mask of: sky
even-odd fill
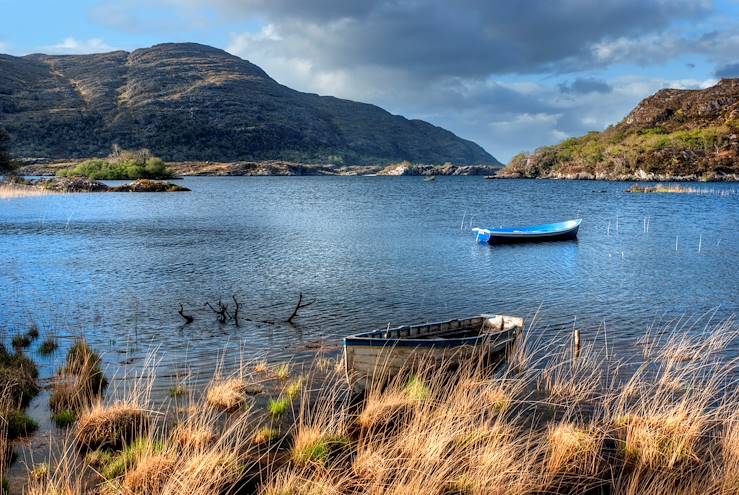
[[[95,53],[122,49],[128,51],[164,42],[196,42],[218,47],[261,66],[274,80],[298,90],[372,103],[406,117],[426,120],[476,142],[504,163],[515,154],[618,123],[641,99],[664,87],[701,88],[715,84],[721,77],[739,77],[739,0],[216,0],[0,0],[0,53],[19,55],[40,52],[52,54]]]

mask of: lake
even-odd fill
[[[479,177],[440,177],[433,183],[414,177],[206,177],[181,180],[193,192],[160,194],[108,193],[51,196],[0,201],[0,324],[4,342],[36,320],[44,333],[57,335],[65,346],[76,336],[85,336],[115,370],[140,366],[155,348],[161,374],[174,377],[188,372],[210,377],[222,350],[241,349],[246,357],[276,360],[338,350],[342,336],[376,327],[493,312],[531,317],[538,312],[536,332],[547,333],[578,327],[586,340],[605,331],[614,350],[627,356],[650,325],[667,326],[681,318],[686,332],[737,314],[739,286],[739,195],[734,184],[695,185],[731,194],[624,194],[627,184],[583,181],[484,180]],[[583,217],[578,241],[494,247],[477,244],[469,228],[547,223]],[[236,294],[243,318],[277,321],[275,325],[242,321],[240,326],[220,325],[204,302],[230,301]],[[292,311],[300,292],[315,303],[302,310],[292,325],[281,323]],[[181,303],[196,320],[187,326],[177,312]],[[48,374],[58,365],[58,358],[42,361]]]

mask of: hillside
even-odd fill
[[[530,154],[518,154],[497,176],[512,177],[632,180],[736,180],[739,176],[739,79],[724,79],[714,86],[703,90],[663,89],[642,101],[622,122],[602,132],[592,132],[584,136],[566,140],[558,145],[541,148]]]
[[[218,49],[198,44],[159,44],[151,48],[91,55],[53,56],[37,54],[20,57],[0,55],[0,127],[4,127],[12,134],[14,153],[18,156],[68,159],[108,155],[114,143],[126,148],[146,148],[166,160],[202,160],[223,161],[276,159],[310,163],[377,164],[407,160],[418,163],[499,164],[494,158],[478,145],[426,122],[393,115],[377,106],[296,91],[279,84],[256,65]]]

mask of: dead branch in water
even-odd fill
[[[205,303],[205,306],[209,307],[216,315],[219,323],[225,323],[231,316],[228,311],[228,304],[223,304],[220,298],[218,304],[218,309],[216,309],[208,302]]]
[[[182,304],[180,304],[180,308],[178,312],[183,319],[185,319],[185,324],[189,324],[193,322],[194,320],[193,316],[184,314],[184,309]]]
[[[292,321],[297,315],[300,309],[312,305],[315,301],[315,300],[305,303],[301,302],[303,301],[303,295],[300,291],[298,303],[297,304],[291,315],[285,320],[287,323],[291,323]]]
[[[235,305],[234,313],[233,311],[232,319],[237,327],[238,325],[239,327],[239,313],[240,305],[237,300],[235,295],[231,295]]]

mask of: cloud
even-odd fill
[[[59,43],[54,45],[43,47],[41,51],[52,54],[77,54],[100,53],[113,51],[115,49],[106,43],[100,38],[92,38],[85,40],[78,40],[73,37],[68,37]]]
[[[10,45],[7,43],[0,41],[0,53],[9,53],[11,49],[10,50]]]
[[[732,64],[727,64],[716,68],[715,73],[716,78],[732,78],[739,77],[739,63],[734,63]]]
[[[578,78],[569,83],[562,83],[558,85],[560,90],[560,92],[570,94],[584,94],[596,92],[597,93],[610,93],[613,89],[607,82],[591,78]]]
[[[697,18],[707,14],[707,4],[701,0],[677,0],[673,2],[630,0],[605,0],[597,3],[584,0],[553,2],[490,2],[467,0],[452,3],[440,1],[396,1],[352,2],[323,0],[316,4],[297,1],[237,1],[219,0],[216,4],[233,15],[258,16],[265,19],[282,37],[281,44],[284,50],[297,53],[321,66],[332,65],[350,69],[360,66],[379,66],[411,71],[425,77],[461,76],[466,77],[484,77],[494,74],[527,74],[557,71],[577,71],[607,64],[622,51],[619,42],[667,28],[676,20]]]
[[[688,54],[707,58],[717,65],[733,63],[739,50],[739,28],[734,18],[716,22],[711,0],[555,0],[544,2],[537,0],[369,0],[365,1],[325,0],[158,0],[118,0],[101,4],[113,6],[108,14],[125,30],[155,30],[145,22],[165,9],[173,19],[204,19],[222,26],[248,25],[231,33],[226,50],[260,66],[279,82],[299,90],[369,102],[412,118],[420,118],[449,129],[463,137],[474,140],[503,161],[519,151],[553,143],[565,137],[601,129],[625,116],[643,98],[665,86],[697,87],[710,81],[665,80],[640,74],[634,66],[661,65]],[[606,78],[602,69],[623,64],[617,73],[634,75]],[[137,8],[115,9],[123,3]]]

